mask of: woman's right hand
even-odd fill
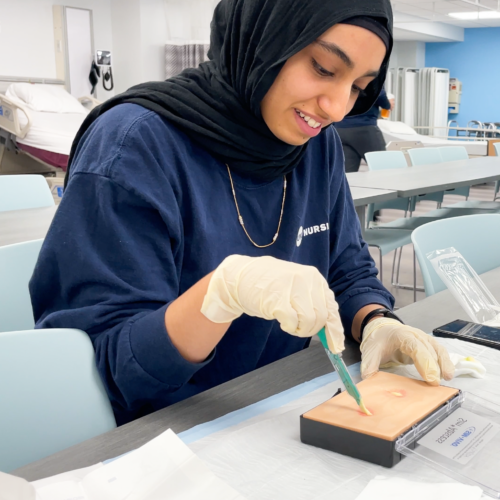
[[[277,319],[282,329],[289,334],[301,337],[310,337],[318,333],[324,326],[330,350],[336,354],[344,350],[344,334],[335,297],[326,280],[315,267],[293,263],[267,256],[261,257],[250,257],[238,255],[233,255],[226,258],[213,273],[203,303],[201,311],[204,316],[214,323],[227,323],[244,314],[270,320]]]

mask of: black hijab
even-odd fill
[[[239,174],[263,180],[274,179],[292,171],[299,163],[308,145],[292,146],[278,139],[268,128],[261,115],[260,104],[286,61],[315,40],[334,25],[359,16],[369,17],[377,21],[388,34],[389,46],[379,75],[366,89],[366,95],[358,99],[350,115],[361,114],[369,110],[379,95],[386,77],[388,61],[392,48],[392,10],[389,0],[223,0],[217,5],[211,25],[209,61],[165,81],[140,84],[119,95],[108,100],[93,110],[84,121],[72,145],[65,182],[67,183],[72,162],[80,140],[93,122],[112,107],[124,103],[135,103],[155,112],[171,122],[192,140]]]

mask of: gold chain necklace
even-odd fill
[[[228,172],[235,204],[238,216],[238,219],[246,235],[250,241],[255,247],[260,248],[266,248],[274,244],[278,237],[282,220],[284,210],[284,206],[286,197],[286,191],[287,185],[286,176],[283,177],[284,180],[283,197],[280,216],[278,225],[277,230],[275,234],[271,243],[264,245],[259,245],[253,241],[246,229],[243,218],[240,213],[234,186],[233,181],[230,170],[227,164],[226,165]]]

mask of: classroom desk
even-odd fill
[[[365,210],[367,205],[372,203],[381,202],[392,200],[398,197],[397,191],[384,189],[350,186],[351,193],[363,233],[365,228]]]
[[[397,191],[399,197],[407,197],[436,192],[500,180],[500,157],[482,157],[463,160],[405,168],[362,172],[348,173],[347,178],[350,186],[392,190]]]
[[[48,207],[17,210],[0,212],[0,246],[8,245],[33,240],[40,239],[45,237],[57,209],[57,205]]]
[[[58,206],[47,207],[0,212],[0,246],[3,246],[21,242],[44,238],[48,230]],[[397,198],[397,192],[383,189],[377,189],[361,188],[353,187],[351,190],[356,210],[361,222],[361,227],[364,228],[365,212],[366,205],[372,203],[385,201]]]
[[[94,464],[107,459],[115,457],[141,446],[170,427],[178,433],[242,408],[302,383],[330,372],[332,368],[320,342],[312,342],[310,348],[264,367],[121,427],[16,470],[13,474],[30,480],[34,480]],[[456,319],[467,319],[466,314],[448,291],[444,291],[399,310],[398,314],[405,322],[428,332],[434,328]],[[500,267],[481,276],[495,297],[500,298]],[[348,365],[358,362],[360,358],[359,349],[353,342],[348,341],[344,359]]]

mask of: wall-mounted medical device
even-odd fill
[[[96,71],[99,77],[102,71],[102,78],[103,88],[108,91],[110,91],[114,88],[114,84],[112,70],[111,55],[111,51],[101,50],[96,50],[95,61],[95,65],[97,66]],[[106,84],[109,82],[109,85]]]
[[[449,112],[454,114],[459,113],[459,109],[461,101],[462,89],[462,82],[455,78],[450,78],[449,89]]]

